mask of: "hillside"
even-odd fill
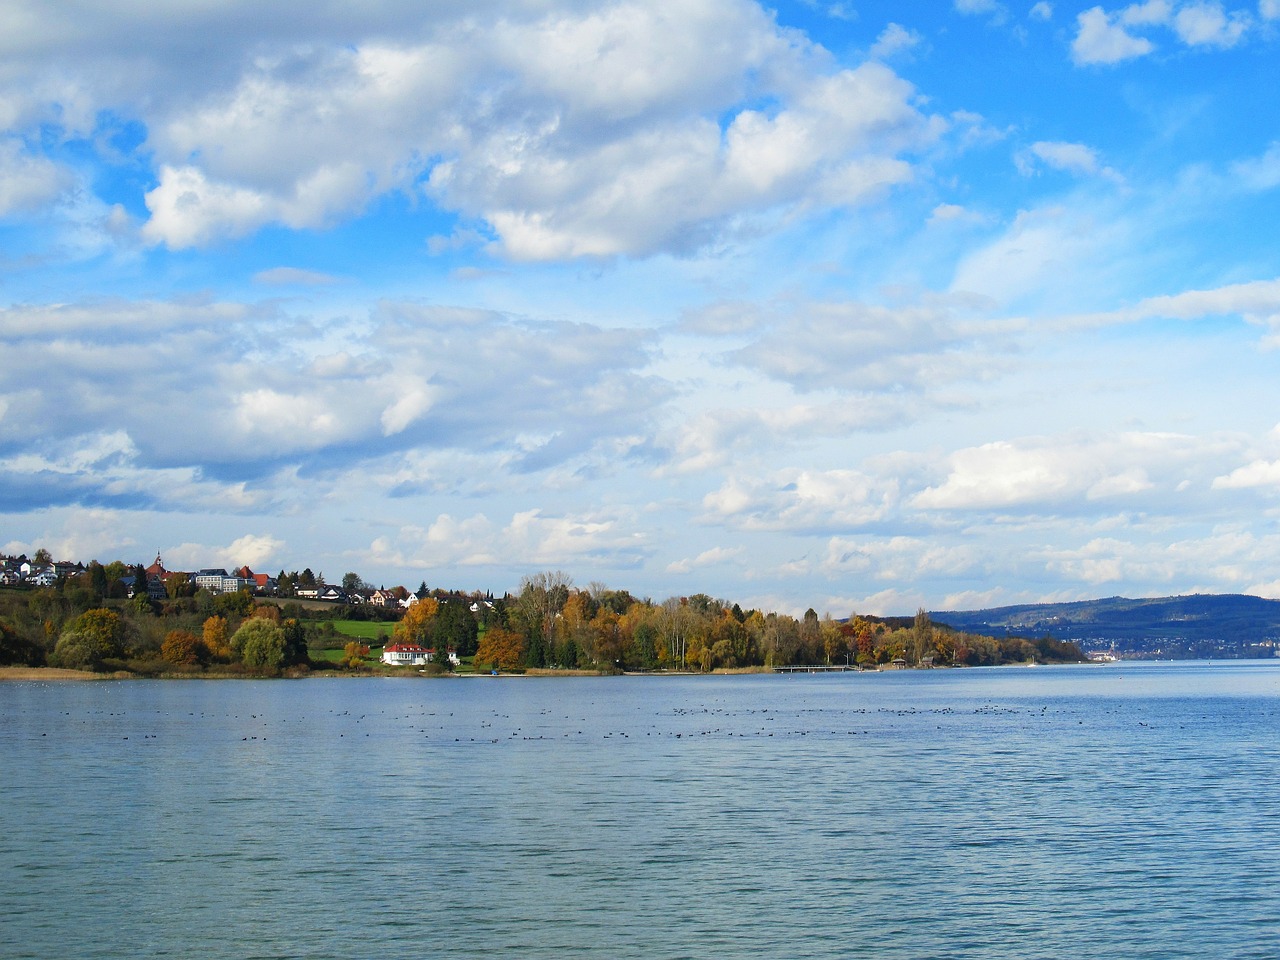
[[[1021,605],[970,611],[939,611],[929,613],[934,622],[967,632],[1035,638],[1048,634],[1059,640],[1074,640],[1087,650],[1108,650],[1127,657],[1192,658],[1273,657],[1280,639],[1280,601],[1244,595],[1195,595],[1162,598],[1134,599],[1119,597],[1076,602]]]

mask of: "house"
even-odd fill
[[[418,666],[432,662],[435,658],[435,652],[414,643],[394,642],[385,647],[381,658],[382,662],[391,665],[409,665]],[[455,650],[447,651],[447,660],[455,666],[460,665],[460,658]]]
[[[219,568],[206,568],[197,572],[193,578],[197,589],[205,589],[215,593],[223,593],[223,583],[228,577],[227,570]]]
[[[57,581],[57,573],[53,567],[49,566],[35,571],[31,575],[27,577],[25,582],[38,587],[53,587]]]
[[[367,601],[372,605],[383,607],[394,607],[398,605],[398,602],[393,591],[383,589],[373,590]]]
[[[415,666],[424,664],[430,661],[432,653],[422,646],[416,644],[395,642],[387,645],[384,649],[381,659],[383,663],[401,666],[410,665]]]

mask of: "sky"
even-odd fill
[[[1099,597],[1241,592],[1280,598],[1280,96],[1280,1],[1150,0],[1140,3],[679,0],[387,0],[260,3],[246,0],[4,0],[0,5],[0,548],[9,555],[45,547],[59,559],[150,562],[159,551],[170,570],[222,566],[359,574],[370,583],[506,592],[542,569],[654,599],[701,592],[768,611],[893,614]]]

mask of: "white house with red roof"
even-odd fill
[[[427,663],[431,658],[431,652],[424,647],[412,643],[394,642],[385,647],[381,658],[382,662],[391,665],[421,665]]]

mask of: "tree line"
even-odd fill
[[[246,591],[217,595],[185,586],[164,600],[119,596],[104,565],[90,564],[85,574],[46,589],[0,591],[0,662],[148,672],[223,670],[267,673],[334,665],[312,661],[307,654],[323,630],[318,618],[360,619],[398,617],[388,638],[433,650],[436,669],[444,669],[450,652],[484,670],[565,669],[613,673],[625,671],[759,669],[789,665],[992,665],[1011,662],[1084,660],[1077,646],[1050,639],[998,638],[954,631],[934,623],[922,609],[914,618],[883,618],[854,614],[840,621],[809,609],[800,617],[751,609],[701,593],[657,602],[594,582],[581,589],[561,570],[526,575],[517,591],[500,597],[421,588],[407,611],[371,611],[361,604],[315,612],[286,601],[255,598]],[[368,645],[353,640],[338,665],[364,665]]]

